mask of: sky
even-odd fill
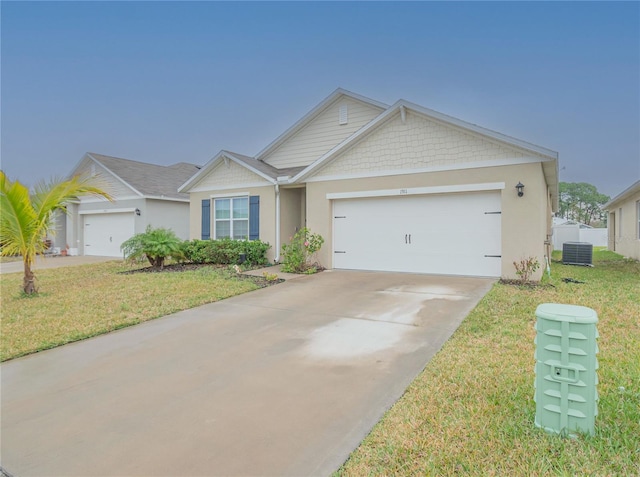
[[[612,198],[640,178],[640,2],[119,2],[1,2],[0,139],[1,169],[12,179],[29,184],[69,175],[87,151],[162,165],[184,161],[203,165],[222,149],[254,156],[338,87],[389,104],[402,99],[558,152],[561,182],[589,182]]]

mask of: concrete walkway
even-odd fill
[[[328,475],[338,468],[438,350],[494,282],[488,279],[366,272],[326,271],[148,322],[113,333],[4,363],[1,367],[2,393],[2,468],[19,477],[51,475],[78,476],[232,476],[265,475],[281,476]]]

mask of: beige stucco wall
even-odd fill
[[[504,182],[506,187],[501,191],[502,223],[502,276],[506,278],[516,278],[513,262],[522,258],[536,257],[542,266],[534,278],[539,279],[544,268],[545,241],[550,233],[548,210],[548,193],[540,162],[527,164],[427,173],[410,174],[368,178],[313,182],[307,184],[307,225],[313,232],[321,234],[325,239],[325,244],[319,255],[320,262],[327,268],[332,268],[332,201],[325,196],[329,193],[415,188],[422,187]],[[521,198],[517,196],[515,186],[520,180],[525,186],[525,195]]]
[[[381,113],[382,109],[345,96],[341,96],[328,105],[326,109],[280,146],[260,159],[278,168],[283,168],[309,165]],[[339,112],[341,105],[346,105],[348,121],[345,125],[339,125]]]
[[[275,190],[274,186],[265,186],[263,187],[243,187],[236,189],[231,189],[214,191],[194,192],[190,193],[190,207],[189,211],[190,229],[190,239],[201,239],[202,200],[211,198],[213,193],[218,197],[226,196],[231,197],[241,195],[260,196],[260,241],[267,242],[273,247],[268,251],[267,256],[270,261],[273,261],[275,256],[275,243],[276,239],[275,228]],[[212,218],[211,225],[213,234],[213,216]]]
[[[285,244],[289,243],[291,237],[302,227],[304,223],[302,207],[304,203],[303,197],[304,189],[300,188],[289,189],[285,188],[280,188],[281,232],[281,243]]]
[[[619,203],[614,203],[615,207],[609,208],[609,218],[608,222],[609,234],[609,249],[624,256],[640,260],[640,251],[639,222],[637,204],[640,199],[640,190]],[[622,209],[622,218],[620,221],[620,209]]]

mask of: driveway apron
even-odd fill
[[[328,475],[339,467],[461,323],[495,281],[491,279],[351,271],[327,271],[178,313],[105,335],[4,363],[1,367],[2,396],[1,455],[3,469],[16,476],[165,476]]]

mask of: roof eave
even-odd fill
[[[144,195],[138,190],[113,171],[90,153],[89,152],[85,155],[101,167],[107,171],[117,180],[126,187],[130,189],[140,197],[144,197]]]
[[[640,192],[640,180],[638,180],[629,187],[609,201],[601,207],[605,210],[611,210],[612,206],[615,205],[629,197],[635,193]]]
[[[323,100],[310,111],[279,136],[258,153],[255,157],[259,160],[275,149],[312,120],[317,114],[323,110],[337,98],[342,95],[370,104],[383,110],[387,109],[389,106],[383,103],[357,94],[341,88],[338,88]]]

